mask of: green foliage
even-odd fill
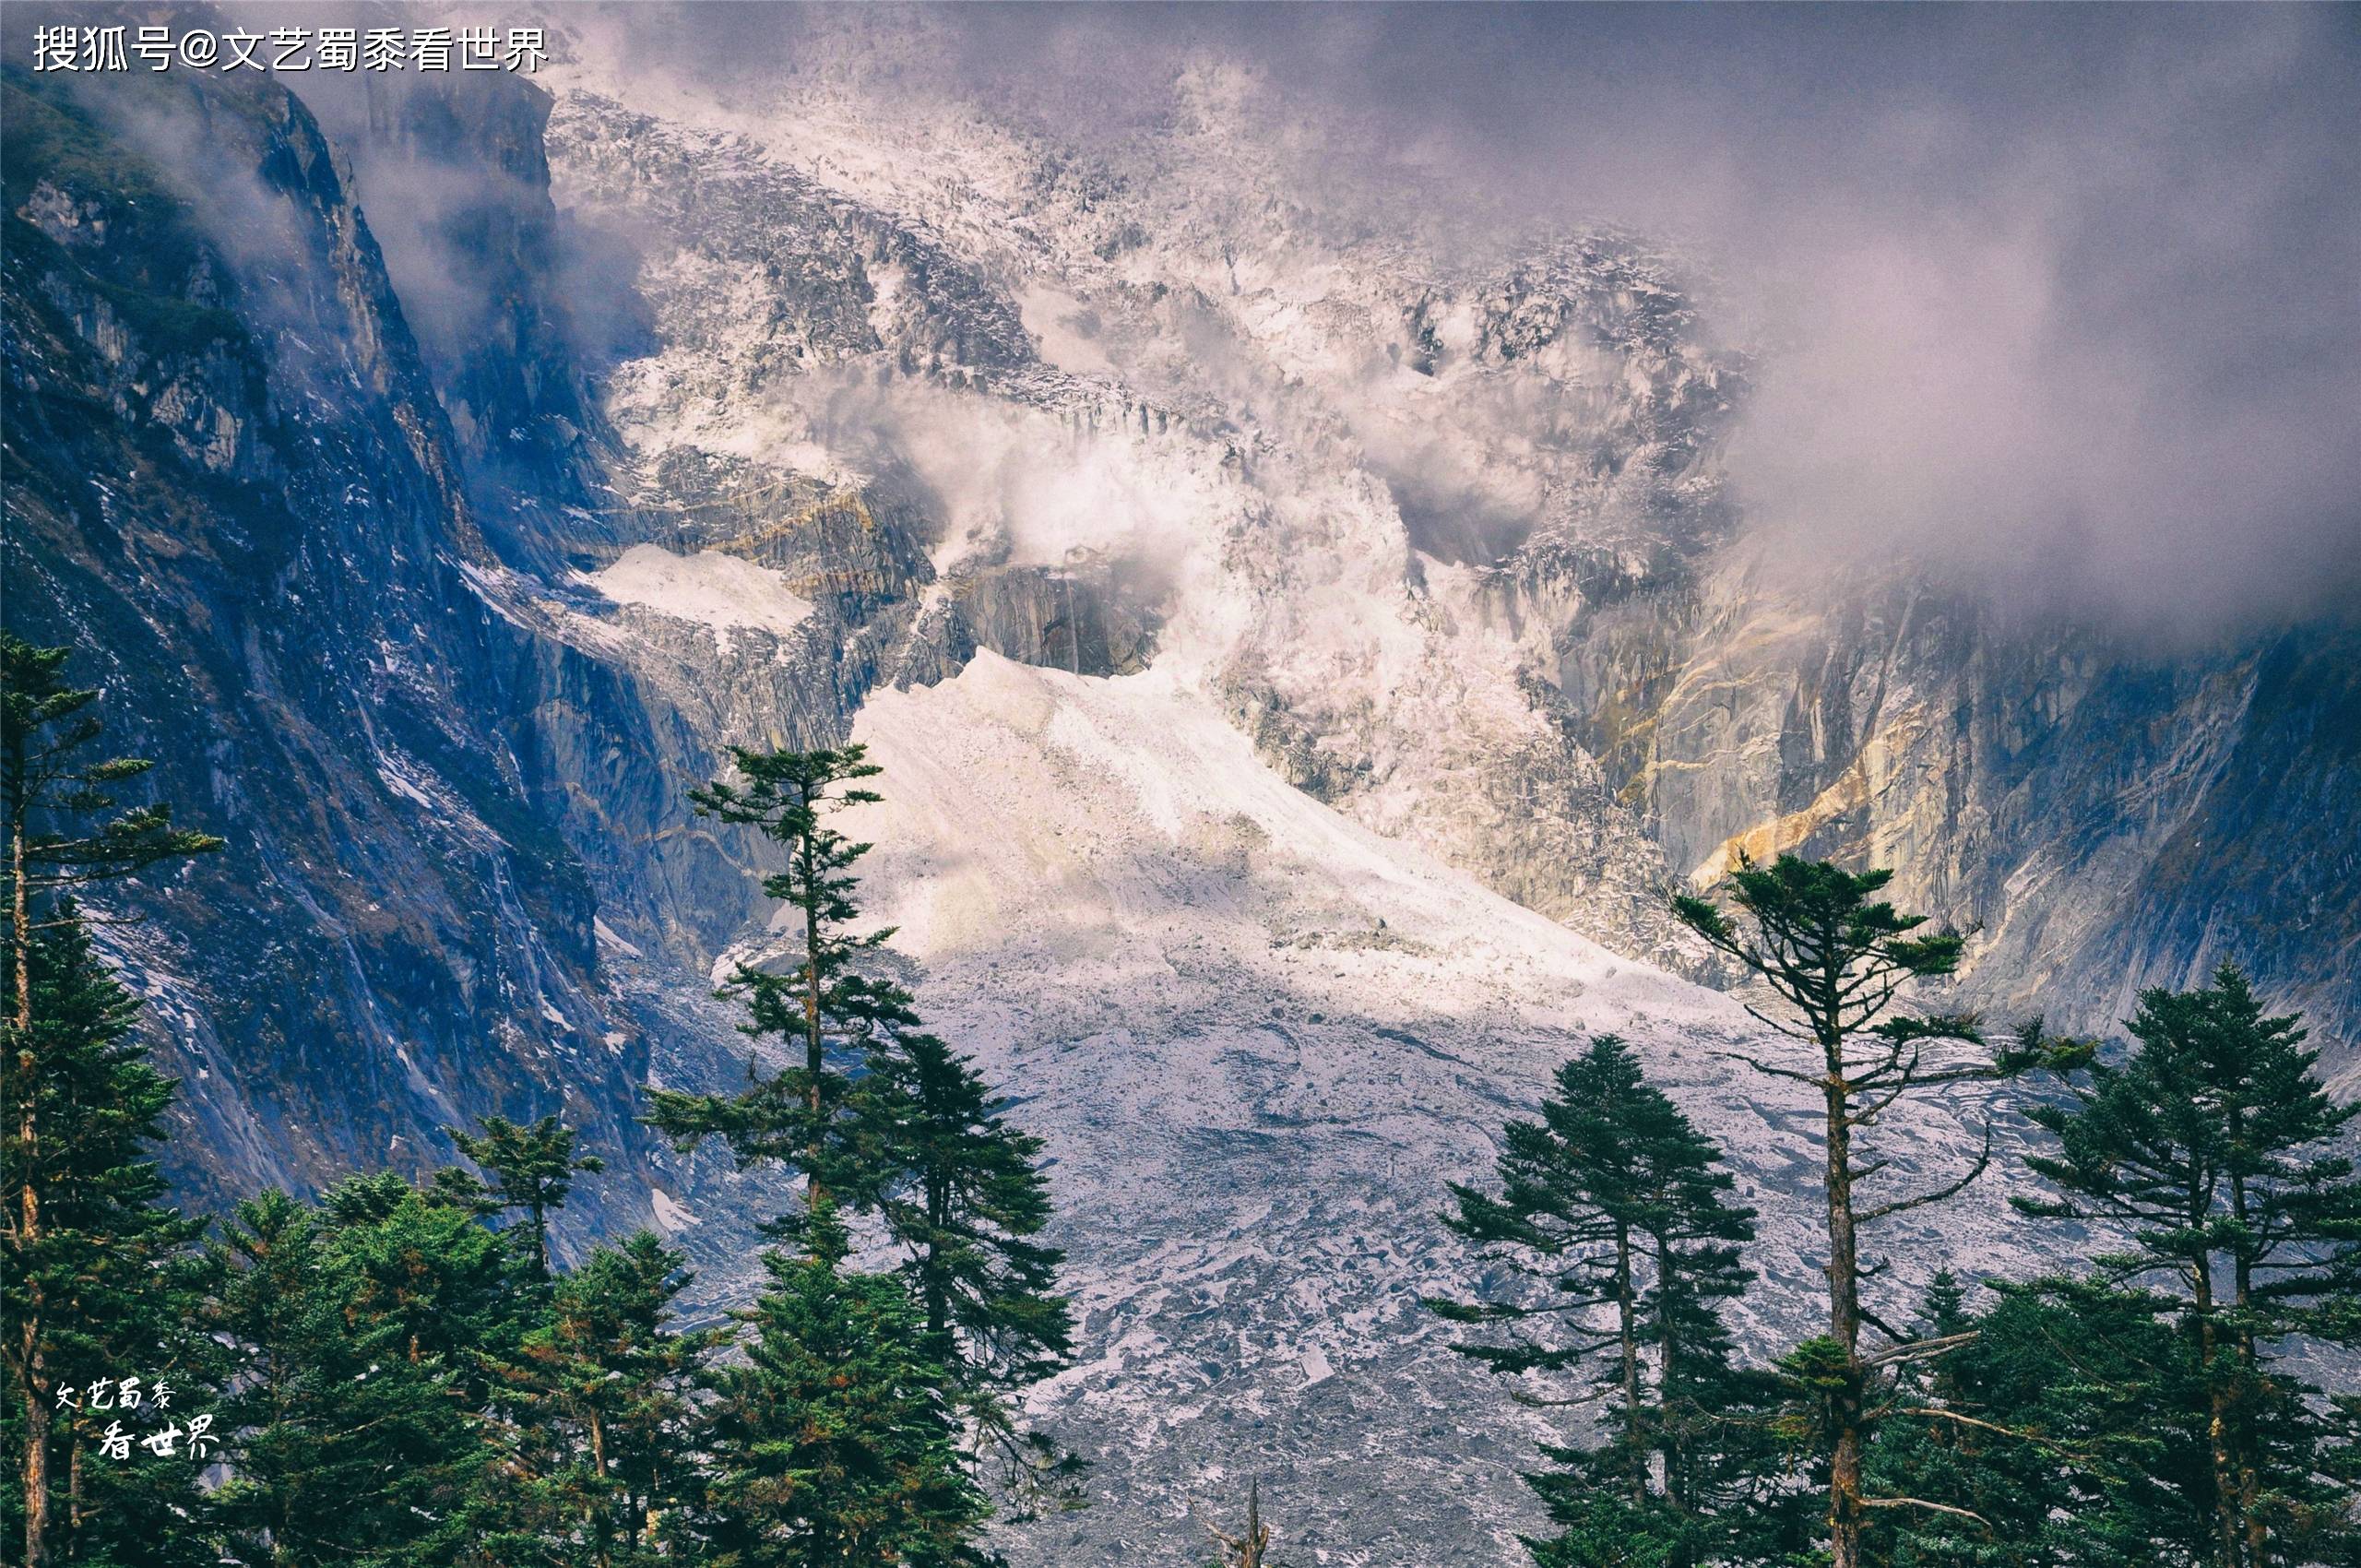
[[[544,1319],[524,1336],[512,1358],[486,1358],[493,1374],[497,1463],[491,1476],[483,1525],[469,1559],[492,1568],[526,1561],[598,1568],[635,1568],[672,1560],[690,1543],[668,1522],[701,1503],[703,1480],[696,1460],[705,1421],[694,1389],[706,1357],[722,1336],[712,1331],[680,1333],[670,1327],[678,1296],[689,1282],[681,1255],[642,1230],[617,1245],[600,1247],[555,1284]]]
[[[765,893],[798,911],[801,948],[789,971],[777,972],[741,962],[722,994],[742,998],[750,1015],[742,1030],[755,1040],[774,1035],[800,1049],[800,1059],[765,1078],[750,1056],[751,1087],[731,1096],[655,1090],[647,1120],[687,1150],[709,1136],[721,1136],[742,1165],[776,1161],[803,1174],[811,1205],[830,1190],[849,1194],[857,1205],[884,1180],[873,1152],[859,1137],[866,1093],[851,1071],[886,1034],[916,1023],[904,992],[860,967],[892,934],[889,929],[854,935],[848,929],[859,916],[850,868],[871,847],[847,838],[827,821],[841,807],[879,800],[873,792],[850,785],[878,773],[859,746],[806,753],[732,751],[741,782],[719,780],[690,793],[698,814],[756,831],[784,849],[786,869],[765,879]],[[774,1235],[791,1239],[796,1224],[790,1218],[773,1226]]]
[[[2129,1026],[2138,1047],[2123,1064],[2094,1063],[2068,1103],[2035,1108],[2031,1118],[2057,1138],[2058,1153],[2027,1157],[2058,1195],[2017,1200],[2028,1215],[2089,1223],[2119,1244],[2096,1257],[2097,1281],[2172,1326],[2193,1358],[2196,1376],[2176,1381],[2177,1416],[2209,1433],[2208,1503],[2215,1536],[2209,1561],[2232,1568],[2361,1553],[2361,1524],[2350,1475],[2360,1433],[2349,1404],[2331,1403],[2290,1369],[2284,1348],[2289,1339],[2361,1346],[2355,1287],[2361,1285],[2361,1187],[2343,1136],[2360,1108],[2335,1105],[2312,1070],[2319,1057],[2295,1016],[2267,1016],[2242,973],[2225,965],[2208,987],[2183,992],[2148,990]]]
[[[1568,1484],[1564,1476],[1546,1475],[1533,1479],[1536,1487],[1548,1502],[1556,1536],[1526,1542],[1536,1568],[1679,1568],[1701,1561],[1679,1519],[1657,1501],[1635,1502],[1611,1490]]]
[[[2203,1422],[2188,1416],[2187,1394],[2198,1372],[2186,1340],[2159,1324],[2139,1298],[2086,1282],[2055,1278],[2027,1286],[1993,1285],[1991,1305],[1976,1313],[1956,1281],[1945,1274],[1929,1292],[1918,1324],[1927,1339],[1957,1341],[1941,1355],[1912,1365],[1892,1394],[1894,1410],[1879,1427],[1867,1464],[1876,1493],[1918,1500],[1920,1505],[1882,1511],[1869,1541],[1879,1560],[1902,1568],[2165,1568],[2205,1562],[2209,1489]]]
[[[493,1456],[479,1413],[490,1394],[481,1357],[513,1353],[524,1331],[517,1259],[469,1213],[434,1201],[397,1177],[355,1177],[331,1190],[316,1214],[277,1193],[241,1205],[225,1237],[209,1249],[216,1285],[208,1325],[239,1352],[232,1392],[223,1400],[224,1428],[234,1433],[233,1477],[216,1499],[216,1516],[229,1548],[247,1561],[296,1566],[348,1562],[410,1568],[457,1562],[478,1527],[481,1480]]]
[[[0,1027],[0,1086],[6,1093],[6,1142],[0,1153],[0,1217],[8,1252],[0,1359],[13,1399],[4,1436],[20,1482],[13,1504],[28,1565],[47,1563],[56,1538],[53,1503],[64,1486],[65,1535],[78,1543],[83,1509],[80,1458],[94,1435],[87,1411],[59,1420],[58,1395],[109,1353],[162,1354],[174,1335],[165,1300],[167,1265],[188,1233],[157,1202],[163,1185],[146,1152],[171,1092],[129,1037],[134,1004],[93,956],[72,890],[220,847],[220,839],[172,826],[167,804],[120,809],[113,789],[151,766],[139,758],[94,759],[83,754],[101,734],[94,690],[70,687],[64,678],[70,649],[36,647],[0,630],[0,910],[7,921],[6,1012]]]
[[[347,1179],[311,1209],[279,1193],[248,1202],[208,1254],[206,1329],[237,1356],[221,1403],[232,1476],[203,1511],[207,1531],[231,1559],[289,1568],[351,1562],[391,1568],[509,1568],[517,1563],[646,1568],[660,1563],[945,1563],[979,1560],[967,1544],[990,1508],[965,1467],[958,1371],[942,1360],[902,1278],[847,1269],[845,1229],[829,1199],[812,1218],[809,1255],[767,1254],[768,1286],[730,1333],[675,1328],[683,1258],[646,1232],[593,1251],[578,1268],[534,1289],[535,1269],[467,1206],[390,1173]]]
[[[576,1173],[598,1173],[605,1169],[601,1158],[575,1153],[576,1134],[552,1114],[525,1126],[495,1115],[481,1120],[480,1135],[452,1128],[451,1134],[460,1152],[493,1175],[492,1189],[500,1199],[492,1212],[514,1208],[524,1210],[528,1223],[529,1257],[537,1276],[547,1277],[550,1266],[547,1229],[547,1212],[564,1204]],[[446,1193],[458,1202],[481,1203],[457,1185],[446,1182]]]
[[[871,1146],[889,1152],[896,1174],[874,1193],[884,1229],[908,1254],[901,1271],[919,1306],[933,1351],[958,1374],[958,1397],[974,1425],[979,1445],[996,1460],[997,1479],[1019,1510],[1070,1503],[1076,1463],[1017,1424],[1009,1396],[1069,1363],[1073,1329],[1068,1303],[1054,1289],[1062,1252],[1033,1241],[1052,1215],[1047,1182],[1038,1163],[1041,1141],[1010,1127],[997,1112],[991,1092],[968,1062],[931,1035],[904,1031],[872,1059],[879,1087],[869,1099]]]
[[[957,1372],[931,1351],[923,1317],[899,1279],[845,1269],[846,1234],[831,1203],[825,1198],[811,1217],[811,1251],[803,1256],[766,1253],[769,1285],[741,1318],[745,1361],[716,1370],[710,1443],[718,1471],[708,1493],[710,1539],[722,1560],[753,1568],[866,1568],[878,1563],[944,1564],[979,1560],[969,1542],[990,1509],[961,1462],[957,1417],[939,1391],[957,1384]]]
[[[1848,964],[1870,972],[1884,971],[1921,978],[1951,973],[1956,968],[1964,942],[1949,932],[1923,937],[1912,935],[1928,922],[1925,916],[1901,916],[1888,901],[1874,898],[1892,878],[1891,869],[1849,873],[1833,863],[1782,854],[1767,869],[1743,858],[1728,878],[1728,897],[1757,928],[1754,940],[1708,899],[1679,894],[1672,899],[1676,914],[1714,945],[1755,967],[1746,956],[1750,952],[1779,970],[1784,953],[1844,955]],[[1856,1005],[1857,1019],[1874,1018],[1883,1009],[1866,994]]]
[[[1767,868],[1741,857],[1723,889],[1736,915],[1709,899],[1679,895],[1671,901],[1675,915],[1777,1000],[1776,1011],[1748,1010],[1794,1044],[1776,1060],[1742,1056],[1759,1073],[1806,1087],[1819,1097],[1828,1247],[1829,1333],[1798,1348],[1783,1363],[1797,1401],[1781,1426],[1809,1447],[1827,1481],[1827,1547],[1835,1568],[1860,1568],[1864,1525],[1871,1514],[1898,1504],[1864,1491],[1863,1451],[1883,1412],[1882,1394],[1915,1348],[1900,1342],[1872,1355],[1861,1348],[1865,1327],[1894,1339],[1861,1290],[1882,1268],[1862,1253],[1861,1229],[1883,1218],[1947,1202],[1980,1177],[1992,1162],[1991,1127],[1986,1124],[1981,1149],[1955,1176],[1882,1201],[1863,1202],[1868,1186],[1896,1164],[1869,1143],[1893,1108],[1914,1097],[2043,1068],[2063,1070],[2088,1059],[2088,1044],[2053,1039],[2034,1022],[1998,1050],[1987,1044],[1977,1017],[1910,1012],[1899,1006],[1906,986],[1955,970],[1964,941],[1948,932],[1921,935],[1927,917],[1902,914],[1879,896],[1892,877],[1889,870],[1852,871],[1785,854]]]
[[[731,1335],[673,1326],[683,1260],[647,1233],[593,1252],[575,1272],[552,1279],[548,1224],[578,1174],[602,1169],[553,1115],[523,1124],[492,1116],[454,1142],[484,1172],[445,1169],[419,1185],[394,1172],[352,1174],[308,1206],[279,1192],[243,1202],[216,1241],[167,1207],[153,1150],[172,1092],[130,1032],[136,1007],[95,955],[65,890],[219,845],[172,825],[165,806],[120,809],[110,791],[148,764],[80,759],[98,733],[90,693],[64,684],[65,653],[4,638],[0,797],[9,814],[6,1090],[15,1133],[6,1146],[11,1265],[4,1345],[14,1392],[0,1433],[28,1482],[4,1504],[34,1552],[92,1564],[240,1562],[280,1567],[486,1568],[528,1562],[626,1568],[671,1562],[967,1562],[989,1505],[974,1472],[997,1450],[1016,1494],[1053,1495],[1069,1467],[1016,1422],[1011,1395],[1066,1361],[1072,1327],[1053,1282],[1060,1253],[1034,1241],[1050,1215],[1037,1141],[1007,1126],[972,1065],[919,1026],[908,992],[861,966],[889,932],[852,935],[855,845],[822,820],[835,806],[876,797],[844,785],[874,773],[858,751],[740,756],[747,782],[698,792],[701,809],[764,830],[788,849],[789,868],[767,886],[806,914],[804,961],[794,973],[740,972],[752,1033],[801,1040],[803,1062],[735,1097],[659,1096],[653,1120],[684,1142],[718,1132],[743,1159],[779,1158],[810,1177],[804,1256],[770,1255],[770,1284]],[[52,1389],[129,1368],[173,1381],[184,1408],[210,1413],[227,1478],[208,1493],[188,1455],[87,1460],[96,1430],[83,1414],[49,1421]],[[850,1271],[837,1191],[905,1252],[896,1272]],[[46,1500],[64,1528],[32,1518],[28,1499]]]
[[[1832,1443],[1839,1419],[1839,1401],[1857,1387],[1857,1377],[1845,1344],[1833,1336],[1813,1336],[1797,1343],[1780,1357],[1775,1366],[1792,1396],[1777,1419],[1777,1430],[1791,1442],[1813,1451],[1822,1451]]]
[[[2104,1225],[2130,1245],[2099,1260],[2106,1277],[2128,1283],[2225,1278],[2236,1332],[2267,1337],[2300,1333],[2342,1339],[2351,1326],[2343,1308],[2361,1277],[2361,1182],[2338,1139],[2361,1105],[2337,1106],[2313,1072],[2319,1059],[2295,1016],[2267,1017],[2242,972],[2225,965],[2210,988],[2177,993],[2151,989],[2128,1026],[2140,1047],[2123,1065],[2094,1064],[2069,1106],[2035,1106],[2028,1115],[2059,1141],[2057,1156],[2028,1156],[2027,1164],[2060,1190],[2057,1201],[2021,1200],[2018,1206],[2035,1216],[2082,1219]]]
[[[204,1391],[216,1375],[217,1348],[190,1327],[192,1290],[184,1253],[202,1227],[166,1205],[167,1184],[152,1154],[174,1087],[148,1064],[134,1029],[138,1005],[97,956],[71,903],[62,902],[30,950],[33,1023],[30,1052],[9,1051],[0,1069],[10,1106],[30,1105],[42,1137],[6,1143],[10,1195],[32,1183],[40,1194],[42,1224],[30,1241],[14,1246],[0,1285],[9,1333],[1,1348],[14,1394],[0,1427],[11,1468],[21,1473],[28,1440],[22,1389],[30,1368],[23,1335],[37,1332],[49,1395],[53,1538],[59,1555],[78,1562],[123,1564],[191,1561],[179,1521],[197,1505],[195,1467],[135,1446],[126,1459],[100,1459],[106,1429],[125,1422],[143,1435],[167,1423],[97,1408],[88,1392],[95,1382],[130,1375],[176,1390],[180,1409],[201,1408]],[[24,1532],[23,1492],[13,1489],[0,1505],[0,1527],[14,1540]],[[13,976],[0,972],[0,996],[15,1013]],[[62,1406],[54,1392],[78,1390]]]
[[[171,806],[156,803],[119,811],[113,787],[149,770],[150,761],[136,758],[87,759],[80,754],[101,735],[102,726],[90,708],[100,693],[68,686],[63,677],[70,648],[36,647],[0,631],[0,818],[11,838],[8,861],[1,872],[11,922],[22,918],[20,903],[44,893],[130,875],[160,861],[217,850],[224,841],[215,837],[172,826]],[[35,910],[16,941],[28,940],[45,924]],[[102,819],[89,826],[75,819],[94,816]],[[53,914],[50,922],[63,922],[72,917]]]
[[[1505,1129],[1496,1195],[1454,1183],[1450,1227],[1525,1281],[1525,1289],[1476,1301],[1435,1300],[1428,1305],[1450,1321],[1505,1329],[1453,1348],[1525,1385],[1513,1396],[1537,1406],[1598,1406],[1609,1438],[1593,1446],[1545,1446],[1554,1467],[1527,1476],[1560,1533],[1531,1544],[1537,1562],[1561,1565],[1771,1561],[1800,1542],[1795,1491],[1780,1480],[1768,1401],[1777,1395],[1774,1380],[1738,1369],[1720,1310],[1750,1278],[1738,1249],[1753,1236],[1753,1210],[1736,1202],[1717,1149],[1643,1075],[1637,1058],[1621,1039],[1608,1035],[1560,1069],[1539,1121],[1513,1123]],[[1552,1396],[1530,1392],[1536,1374],[1569,1373],[1572,1386]]]
[[[0,167],[6,251],[68,277],[78,272],[148,351],[162,354],[199,354],[217,345],[247,346],[248,331],[236,311],[190,298],[190,280],[201,277],[218,296],[232,297],[235,286],[228,269],[215,262],[187,204],[149,160],[138,156],[58,87],[14,68],[0,71],[0,135],[8,151]],[[106,226],[107,244],[66,251],[21,215],[40,183],[45,181],[78,204],[95,208]]]
[[[879,773],[858,745],[835,750],[733,754],[738,776],[691,792],[699,813],[757,831],[781,847],[787,869],[765,880],[765,891],[801,916],[794,966],[778,973],[742,964],[728,989],[748,1005],[747,1035],[801,1041],[803,1060],[766,1077],[751,1063],[752,1086],[731,1096],[657,1091],[647,1120],[688,1149],[710,1135],[723,1137],[741,1164],[776,1162],[804,1173],[808,1204],[876,1218],[886,1237],[907,1254],[900,1275],[919,1308],[929,1356],[948,1376],[936,1391],[964,1420],[979,1469],[988,1458],[1002,1491],[1020,1511],[1073,1502],[1074,1462],[1017,1423],[1011,1396],[1067,1363],[1073,1334],[1067,1304],[1053,1289],[1062,1253],[1035,1241],[1051,1216],[1039,1142],[1005,1123],[990,1087],[965,1057],[922,1028],[912,994],[874,965],[891,928],[853,933],[860,917],[853,867],[870,849],[830,826],[836,811],[882,798],[858,783]],[[776,1239],[804,1239],[801,1217],[784,1217],[765,1229]]]
[[[1073,1331],[1053,1281],[1061,1254],[1035,1240],[1050,1215],[1037,1141],[1006,1125],[972,1064],[919,1027],[909,993],[861,966],[890,932],[852,935],[855,844],[827,827],[826,812],[875,796],[844,785],[876,773],[859,753],[740,754],[745,782],[698,792],[702,810],[763,830],[787,847],[789,868],[766,885],[806,914],[803,962],[794,973],[740,972],[752,1033],[801,1039],[804,1061],[738,1097],[659,1096],[653,1120],[684,1142],[718,1132],[742,1158],[783,1159],[810,1178],[803,1256],[768,1255],[769,1285],[731,1334],[675,1328],[682,1258],[643,1232],[552,1278],[548,1222],[579,1174],[602,1169],[553,1115],[525,1124],[492,1116],[454,1142],[484,1172],[355,1173],[305,1205],[280,1192],[243,1202],[215,1241],[168,1207],[153,1151],[172,1093],[131,1033],[136,1006],[95,955],[66,890],[219,846],[154,806],[120,809],[110,791],[148,766],[134,758],[86,763],[95,694],[64,684],[65,653],[1,637],[0,797],[7,814],[10,962],[0,980],[9,1022],[0,1075],[10,1107],[6,1360],[13,1388],[0,1432],[27,1483],[5,1505],[36,1560],[96,1564],[236,1562],[281,1567],[483,1568],[529,1562],[623,1568],[666,1563],[966,1563],[990,1505],[977,1478],[988,1450],[1008,1457],[1013,1491],[1053,1495],[1069,1467],[1016,1422],[1011,1395],[1066,1362]],[[87,1461],[95,1430],[84,1413],[50,1420],[52,1388],[125,1371],[172,1381],[184,1408],[212,1416],[219,1485],[187,1454]],[[906,1254],[892,1273],[852,1271],[837,1192]]]

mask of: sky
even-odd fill
[[[1460,190],[1505,243],[1555,224],[1616,221],[1690,246],[1721,276],[1762,372],[1730,458],[1752,526],[1804,562],[1887,552],[1940,561],[2006,594],[2148,629],[2198,633],[2355,607],[2361,594],[2361,7],[1411,6],[962,6],[937,15],[937,53],[919,67],[947,89],[1016,107],[1080,142],[1151,129],[1180,64],[1211,55],[1252,65],[1305,120],[1332,124],[1336,198],[1394,179]],[[659,30],[632,12],[655,64],[716,77],[776,69],[825,14],[700,5]]]

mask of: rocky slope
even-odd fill
[[[625,1146],[637,1043],[599,987],[591,884],[535,790],[529,649],[469,585],[493,559],[475,522],[447,420],[350,192],[348,169],[303,107],[278,89],[195,77],[79,97],[7,75],[6,418],[8,622],[20,635],[77,645],[81,677],[106,687],[113,743],[158,760],[157,788],[230,845],[218,860],[106,897],[153,916],[108,938],[150,1000],[191,1126],[176,1150],[182,1176],[202,1191],[242,1191],[267,1179],[315,1183],[350,1168],[431,1156],[442,1124],[492,1109],[558,1108]]]
[[[1802,1102],[1718,1053],[1759,1047],[1759,1031],[1729,1001],[1617,956],[1310,799],[1264,766],[1214,703],[1161,671],[1102,681],[1020,666],[985,653],[948,683],[872,697],[853,730],[884,766],[888,800],[851,819],[882,847],[871,880],[919,990],[1016,1099],[1016,1116],[1047,1133],[1087,1355],[1035,1398],[1054,1429],[1094,1458],[1091,1509],[1012,1533],[1027,1562],[1192,1562],[1189,1506],[1228,1509],[1241,1478],[1259,1475],[1295,1562],[1516,1562],[1533,1513],[1509,1479],[1524,1444],[1548,1429],[1442,1349],[1453,1333],[1418,1305],[1480,1270],[1435,1222],[1443,1182],[1489,1167],[1500,1124],[1529,1103],[1533,1086],[1598,1031],[1619,1031],[1646,1052],[1652,1073],[1725,1142],[1766,1223],[1756,1259],[1771,1288],[1748,1304],[1750,1336],[1769,1343],[1808,1320],[1815,1188]],[[1945,1249],[1970,1247],[2001,1271],[2027,1263],[1988,1200],[1880,1239],[1914,1279]],[[1952,1167],[1976,1109],[1965,1100],[1905,1119],[1893,1140],[1904,1183]]]

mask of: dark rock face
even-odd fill
[[[1073,568],[1008,567],[965,573],[948,583],[943,603],[918,624],[916,639],[902,671],[909,681],[926,684],[954,674],[981,647],[1019,662],[1095,676],[1131,674],[1145,669],[1153,654],[1154,612],[1102,568],[1079,564]]]
[[[532,556],[540,529],[501,525],[509,511],[587,505],[599,482],[605,433],[575,354],[588,326],[575,317],[611,303],[574,287],[550,186],[543,136],[552,105],[548,95],[517,76],[497,73],[466,80],[425,75],[394,82],[374,75],[314,89],[311,99],[330,138],[352,161],[355,188],[434,383],[469,491],[507,556]]]
[[[275,88],[184,76],[74,97],[10,73],[7,91],[6,444],[8,622],[24,636],[83,647],[84,676],[105,686],[115,743],[158,760],[156,789],[231,842],[226,854],[121,896],[153,917],[112,940],[145,990],[192,1128],[173,1147],[185,1182],[205,1194],[438,1158],[441,1125],[483,1111],[564,1111],[631,1158],[630,1093],[644,1051],[601,987],[589,877],[541,806],[520,754],[533,728],[530,649],[469,585],[495,563],[475,522],[450,427],[340,161],[303,107]]]

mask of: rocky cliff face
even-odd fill
[[[1819,603],[1763,585],[1761,573],[1730,566],[1702,590],[1567,628],[1557,671],[1621,792],[1648,810],[1669,871],[1703,885],[1741,854],[1804,853],[1896,867],[1898,897],[1973,933],[1963,996],[2004,1016],[2044,1012],[2063,1028],[2106,1032],[2131,1011],[2140,987],[2195,985],[2225,959],[2265,976],[2282,1005],[2306,1011],[2336,1074],[2352,1083],[2361,947],[2354,931],[2353,854],[2338,829],[2361,805],[2361,642],[2351,628],[2319,624],[2167,659],[2049,627],[2016,624],[1973,601],[1906,581],[1869,582]]]
[[[153,917],[110,938],[150,1000],[192,1128],[176,1147],[183,1177],[202,1191],[233,1190],[434,1157],[441,1125],[485,1110],[564,1110],[623,1146],[641,1048],[601,990],[591,886],[519,757],[530,728],[529,649],[469,585],[494,561],[476,524],[452,430],[350,189],[349,169],[303,106],[277,89],[192,77],[74,95],[10,72],[7,90],[6,424],[9,622],[24,635],[81,646],[85,678],[105,684],[115,742],[158,760],[158,789],[231,843],[219,860],[121,895]]]
[[[850,57],[720,102],[608,68],[585,48],[542,91],[515,78],[389,83],[343,100],[174,74],[93,97],[7,78],[7,618],[27,635],[103,648],[120,739],[231,852],[131,897],[155,917],[122,939],[195,1123],[182,1174],[201,1194],[442,1158],[445,1123],[564,1111],[611,1159],[570,1216],[576,1235],[653,1219],[695,1253],[716,1294],[740,1279],[756,1182],[647,1146],[632,1120],[641,1087],[743,1073],[713,968],[768,946],[759,848],[689,816],[682,797],[739,745],[870,741],[888,766],[873,886],[927,1012],[970,1046],[1050,1141],[1088,1349],[1041,1408],[1102,1459],[1099,1507],[1011,1541],[1036,1561],[1183,1560],[1182,1510],[1250,1467],[1293,1497],[1298,1541],[1334,1562],[1515,1557],[1519,1419],[1438,1351],[1414,1296],[1463,1265],[1430,1221],[1441,1182],[1483,1168],[1498,1124],[1590,1030],[1621,1028],[1726,1141],[1779,1226],[1765,1244],[1764,1335],[1797,1312],[1814,1265],[1794,1109],[1713,1056],[1749,1028],[1663,918],[1663,886],[1786,847],[1897,867],[1901,898],[1975,929],[1970,1001],[2104,1028],[2140,984],[2183,981],[2234,956],[2342,1045],[2361,1004],[2354,862],[2361,646],[2328,625],[2164,659],[1866,570],[1799,588],[1755,554],[1721,459],[1752,373],[1687,263],[1630,235],[1596,232],[1476,254],[1415,201],[1356,219],[1297,194],[1257,82],[1209,66],[1145,133],[1086,147],[978,103],[891,90],[900,55]],[[1964,1105],[1910,1127],[1904,1163],[1936,1170],[1969,1138]],[[1947,1242],[1930,1229],[1897,1239],[1903,1282]],[[1952,1223],[2006,1265],[1976,1214]]]

